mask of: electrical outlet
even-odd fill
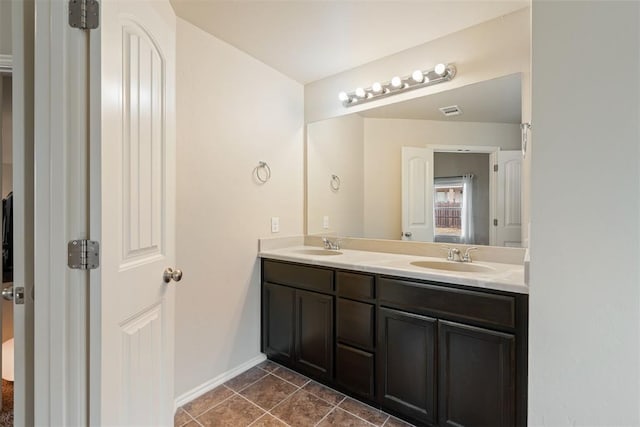
[[[271,220],[271,232],[274,233],[278,233],[279,231],[279,217],[272,217]]]
[[[325,229],[329,229],[329,216],[324,216],[323,219],[323,228]]]

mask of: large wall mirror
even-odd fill
[[[513,74],[431,95],[309,124],[307,130],[307,234],[337,234],[338,236],[521,247],[522,208],[521,97],[521,74]]]

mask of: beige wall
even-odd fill
[[[507,15],[500,17],[427,43],[369,63],[345,72],[305,85],[305,119],[308,123],[418,97],[519,72],[528,75],[530,71],[530,12],[528,7]],[[446,62],[455,64],[458,70],[457,76],[450,82],[412,91],[359,106],[344,108],[338,100],[338,92],[347,91],[378,81],[390,80],[392,76],[399,74],[407,75],[417,68],[427,69],[432,67],[439,62]],[[522,102],[529,105],[530,99],[526,90],[527,97]],[[523,82],[529,77],[523,75]]]
[[[401,231],[401,146],[417,146],[449,144],[456,145],[497,146],[511,150],[520,148],[519,125],[503,124],[387,119],[366,119],[364,127],[364,175],[364,213],[364,236],[368,238],[399,239]]]
[[[177,20],[177,265],[184,270],[184,278],[177,289],[176,320],[175,391],[179,396],[260,354],[260,274],[257,256],[258,238],[270,236],[270,216],[280,217],[280,236],[303,234],[303,89],[301,85],[183,20]],[[272,172],[271,180],[262,186],[255,182],[252,172],[260,160],[268,162]]]
[[[341,236],[362,236],[364,229],[363,218],[364,196],[364,135],[364,119],[357,114],[319,122],[307,126],[307,206],[308,234],[335,233]],[[330,178],[333,173],[340,178],[340,189],[334,192],[330,185]],[[329,216],[329,229],[324,229],[323,223],[323,216]]]
[[[11,28],[11,6],[12,0],[0,0],[0,55],[11,55],[12,51],[11,40],[12,40],[11,35],[12,32]]]
[[[640,426],[640,119],[640,2],[597,2],[533,1],[533,98],[532,115],[535,149],[532,156],[531,253],[529,308],[529,426]],[[601,79],[603,64],[613,64],[604,84]],[[567,78],[558,78],[558,70],[568,71]]]
[[[489,231],[490,219],[490,161],[488,153],[460,153],[436,152],[434,155],[434,178],[461,176],[465,174],[473,174],[472,191],[474,234],[474,244],[485,245],[489,245],[490,241]]]

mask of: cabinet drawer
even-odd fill
[[[374,357],[372,353],[365,352],[345,345],[338,344],[336,351],[336,376],[337,382],[351,391],[357,394],[370,399],[374,399],[374,386],[375,382],[374,373]]]
[[[511,328],[515,328],[515,301],[514,297],[445,287],[441,286],[387,278],[380,278],[379,283],[378,296],[380,303],[403,307],[409,311],[434,315],[450,315],[456,318],[477,321]]]
[[[263,265],[263,280],[267,282],[280,284],[324,292],[331,292],[334,290],[333,281],[333,270],[277,262],[268,260],[264,260]]]
[[[344,272],[336,272],[336,282],[338,295],[344,297],[356,299],[362,299],[369,300],[375,298],[374,281],[373,276],[361,274]]]
[[[361,348],[372,350],[374,346],[374,306],[370,304],[364,303],[338,298],[337,309],[337,336],[338,340]]]

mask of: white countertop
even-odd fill
[[[340,249],[341,255],[312,255],[301,252],[308,250],[323,250],[316,246],[291,246],[286,248],[264,249],[258,253],[261,258],[293,262],[379,274],[434,281],[524,294],[528,294],[528,288],[524,280],[524,265],[481,261],[475,261],[471,264],[486,266],[492,270],[488,272],[461,272],[427,268],[411,265],[417,261],[446,261],[446,257],[421,256],[347,249]]]

